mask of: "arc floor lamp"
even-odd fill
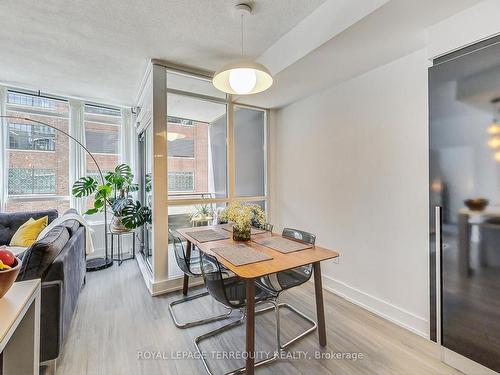
[[[88,154],[95,164],[97,168],[101,184],[105,185],[105,180],[101,169],[96,159],[86,146],[68,133],[58,128],[43,122],[20,116],[0,115],[0,118],[4,119],[19,120],[27,121],[38,125],[42,125],[55,130],[56,131],[63,134],[76,143]],[[105,256],[94,258],[87,260],[86,265],[87,271],[96,271],[110,267],[113,263],[112,258],[108,256],[107,220],[107,212],[106,201],[104,201],[104,230]],[[1,121],[2,125],[7,122]]]

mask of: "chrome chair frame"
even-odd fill
[[[218,300],[222,304],[233,311],[240,311],[242,315],[236,320],[196,337],[194,343],[199,355],[208,374],[213,375],[208,363],[200,347],[200,343],[209,338],[242,324],[245,320],[248,307],[246,297],[246,288],[244,280],[239,277],[219,263],[216,257],[202,253],[200,259],[200,266],[207,289],[214,299]],[[267,290],[256,286],[255,306],[263,304],[270,303],[274,306],[255,311],[256,315],[272,309],[278,310],[278,306],[275,301],[276,295]],[[279,335],[277,323],[276,328],[276,336],[277,338],[276,349],[273,356],[257,362],[254,366],[259,367],[277,360],[280,351],[278,339]],[[244,372],[245,368],[244,367],[231,371],[226,374],[238,374]],[[279,314],[275,315],[279,318]]]
[[[210,368],[206,359],[200,347],[201,342],[211,337],[216,336],[235,327],[239,326],[244,323],[247,314],[245,309],[239,309],[242,314],[240,318],[218,328],[203,334],[195,338],[194,344],[205,369],[209,375],[214,375]],[[276,338],[277,342],[276,350],[273,356],[254,363],[256,368],[262,366],[275,362],[278,358],[281,351],[279,343],[279,324],[277,324]],[[277,312],[278,306],[273,299],[256,302],[256,305],[261,304],[270,303],[273,305],[263,309],[255,311],[255,315],[263,313],[273,309]],[[226,373],[223,375],[233,375],[245,373],[245,367],[241,367]],[[279,319],[279,314],[276,314],[277,319]]]
[[[277,317],[276,316],[277,324],[277,339],[280,350],[284,350],[291,345],[309,334],[313,332],[317,329],[317,322],[293,306],[287,303],[280,303],[279,300],[280,294],[289,288],[274,289],[269,287],[268,283],[262,282],[257,282],[259,286],[266,289],[270,292],[276,294],[275,301],[278,308],[276,311]],[[306,321],[312,326],[290,340],[281,346],[280,323],[279,308],[285,308],[293,312]],[[314,245],[315,244],[316,236],[310,233],[290,228],[283,228],[283,237]],[[312,265],[307,265],[311,270],[310,276],[301,283],[293,286],[300,285],[308,281],[312,274]],[[268,280],[272,275],[265,276]]]
[[[213,322],[226,319],[231,315],[232,311],[230,310],[226,313],[210,317],[192,321],[184,322],[179,321],[176,317],[174,312],[173,307],[180,304],[210,295],[207,291],[201,293],[194,295],[185,297],[174,301],[169,304],[169,311],[173,320],[174,324],[177,328],[184,329]]]
[[[174,312],[174,306],[210,295],[207,291],[194,295],[185,297],[174,301],[169,304],[169,311],[173,320],[174,324],[177,328],[184,329],[217,321],[227,319],[233,310],[228,309],[228,312],[206,318],[186,322],[182,322],[178,320]],[[185,257],[184,247],[180,238],[174,234],[172,230],[169,227],[169,236],[171,237],[174,244],[174,253],[176,250],[175,246],[180,246],[181,248],[182,255],[176,252],[176,260],[182,271],[192,277],[201,277],[202,275],[195,272],[190,268],[190,264]],[[179,262],[184,262],[184,264],[179,264]]]

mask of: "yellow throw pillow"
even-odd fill
[[[45,216],[37,220],[31,218],[26,222],[19,227],[12,238],[9,246],[20,246],[27,247],[32,245],[36,240],[38,236],[42,231],[48,224],[48,216]]]

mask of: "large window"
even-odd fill
[[[21,211],[54,208],[63,211],[69,207],[69,139],[64,135],[49,127],[24,120],[26,118],[42,122],[67,132],[69,125],[69,106],[68,101],[13,91],[9,91],[7,95],[7,115],[19,118],[7,120],[7,148],[6,152],[8,172],[8,197],[6,211]]]
[[[55,130],[46,126],[40,125],[30,125],[10,122],[8,126],[8,143],[10,149],[25,150],[48,151],[55,151]]]
[[[85,144],[86,146],[96,159],[104,175],[109,171],[113,170],[121,162],[120,153],[120,137],[122,116],[120,110],[118,109],[86,104],[84,110]],[[86,161],[87,175],[95,178],[99,180],[100,178],[98,174],[97,167],[91,157],[86,154]],[[93,207],[93,199],[88,197],[87,202],[87,208]]]
[[[169,114],[167,119],[168,183],[169,198],[174,199],[189,198],[193,199],[202,198],[227,198],[227,145],[226,104],[222,102],[215,102],[187,94],[167,93],[167,110]]]
[[[56,190],[56,184],[55,171],[52,169],[31,168],[9,168],[9,177],[8,192],[10,195],[37,194],[55,194]]]
[[[175,73],[167,70],[167,103],[168,203],[168,223],[170,230],[184,227],[206,225],[214,223],[220,210],[231,200],[239,200],[253,202],[266,207],[266,111],[261,109],[232,105],[222,93],[214,89],[210,81],[183,74]],[[172,251],[169,251],[168,276],[172,278],[182,275],[176,264]],[[228,110],[233,112],[231,117],[226,114]]]
[[[58,107],[54,101],[49,98],[38,96],[26,95],[25,93],[21,93],[13,91],[9,91],[8,94],[8,103],[15,105],[29,107],[34,107],[34,108],[52,111],[56,111]]]
[[[6,115],[16,117],[5,120],[6,148],[0,150],[6,156],[6,173],[7,182],[4,187],[7,197],[5,208],[7,212],[20,211],[32,211],[53,208],[62,213],[70,207],[70,196],[70,158],[76,162],[82,150],[78,147],[74,155],[70,155],[70,138],[55,129],[70,133],[70,105],[67,100],[28,92],[8,90],[6,97]],[[75,126],[83,126],[85,133],[85,145],[97,160],[103,172],[113,170],[120,161],[120,136],[122,118],[120,109],[85,103],[83,124],[75,122]],[[87,174],[97,177],[97,169],[91,158],[85,153],[87,170]],[[187,188],[189,183],[176,181],[179,186]],[[78,108],[78,102],[75,106],[75,112]],[[33,122],[38,121],[49,126]]]

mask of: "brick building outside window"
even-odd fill
[[[48,127],[20,119],[8,119],[7,124],[7,148],[6,152],[8,169],[8,197],[6,207],[6,212],[23,211],[33,211],[53,208],[62,213],[69,208],[70,185],[69,176],[69,142],[73,142],[67,136]],[[93,152],[104,171],[113,169],[119,161],[119,148],[121,117],[120,110],[85,105],[84,122],[86,137],[86,146]],[[43,122],[67,132],[69,131],[69,104],[67,100],[39,96],[15,91],[8,91],[6,107],[8,116],[24,117]],[[88,173],[92,175],[96,169],[91,159],[87,156],[86,162]]]

